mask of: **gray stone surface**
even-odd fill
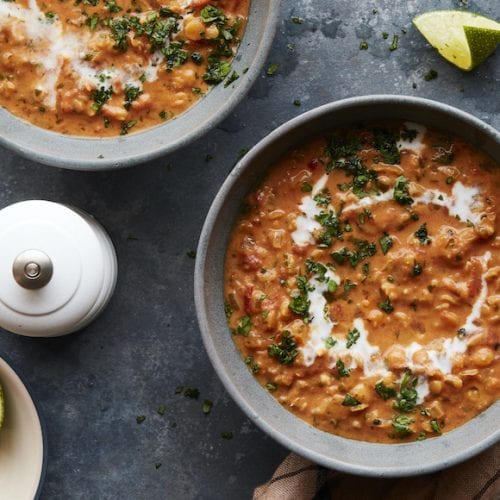
[[[42,499],[135,499],[248,498],[254,486],[266,480],[287,452],[251,424],[225,393],[204,352],[194,314],[192,280],[194,261],[185,254],[195,248],[209,204],[242,150],[250,147],[284,121],[318,105],[349,96],[379,93],[418,95],[454,105],[500,129],[500,53],[493,56],[474,72],[466,75],[442,60],[412,27],[410,18],[426,9],[464,7],[500,18],[500,3],[489,0],[410,0],[406,1],[284,0],[280,27],[268,63],[280,64],[275,77],[262,76],[232,115],[202,139],[175,154],[132,169],[101,173],[80,173],[49,168],[26,161],[2,149],[0,163],[0,207],[25,199],[39,198],[72,204],[93,213],[107,228],[116,245],[120,266],[119,284],[109,307],[93,325],[72,336],[49,340],[24,339],[0,330],[0,353],[9,356],[30,384],[40,405],[48,429],[48,470]],[[174,394],[177,385],[196,387],[201,391],[198,401]],[[210,415],[204,416],[201,405],[206,397],[215,403]],[[431,67],[438,72],[438,79],[426,82],[423,77]],[[394,33],[399,36],[399,49],[388,51]],[[234,431],[232,441],[220,438],[223,431]],[[358,50],[361,40],[368,41],[368,50]],[[305,19],[303,24],[292,23],[292,15]],[[157,407],[166,405],[165,416],[158,415]],[[138,415],[147,416],[142,424],[135,423]],[[383,40],[381,32],[389,32],[389,40]],[[301,107],[292,102],[301,99]]]

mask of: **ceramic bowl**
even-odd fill
[[[0,357],[0,381],[4,391],[6,410],[4,425],[0,431],[0,499],[32,500],[39,498],[44,478],[46,463],[46,457],[45,434],[39,418],[37,409],[27,389],[19,377],[4,359]]]
[[[233,170],[217,195],[207,217],[199,242],[195,275],[195,295],[197,315],[204,343],[214,367],[229,393],[252,421],[282,445],[307,458],[326,467],[355,474],[379,477],[407,476],[433,472],[464,460],[487,448],[500,439],[500,406],[499,402],[466,424],[435,439],[401,444],[378,444],[346,439],[319,430],[307,424],[282,407],[272,396],[259,385],[243,362],[231,338],[224,313],[223,274],[226,248],[232,227],[236,220],[243,199],[262,178],[265,171],[286,153],[309,138],[340,126],[347,126],[362,122],[398,120],[420,123],[457,135],[488,153],[500,163],[500,133],[471,115],[446,105],[423,99],[398,96],[367,96],[339,101],[317,108],[298,117],[281,126],[252,149]]]
[[[39,128],[17,118],[4,109],[0,109],[0,144],[33,161],[63,168],[79,170],[102,170],[129,166],[150,160],[185,146],[213,128],[229,113],[246,94],[253,82],[258,78],[273,40],[280,11],[280,0],[251,0],[247,26],[233,64],[234,69],[240,74],[240,78],[226,88],[220,85],[211,90],[204,99],[176,118],[166,123],[134,134],[110,138],[91,138],[64,135]],[[248,67],[247,73],[242,72]]]

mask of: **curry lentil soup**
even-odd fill
[[[353,439],[376,442],[401,442],[435,437],[466,422],[495,402],[500,391],[498,352],[500,321],[500,244],[496,204],[500,194],[498,165],[489,157],[463,141],[412,123],[389,123],[336,131],[326,138],[318,138],[292,152],[270,170],[266,179],[248,198],[245,208],[232,233],[226,256],[225,279],[226,314],[235,341],[247,366],[259,381],[285,408],[322,430]]]
[[[212,86],[222,82],[227,86],[240,76],[231,68],[231,62],[245,24],[249,0],[164,0],[0,0],[0,104],[12,113],[38,126],[65,134],[85,136],[114,136],[153,126],[175,117],[197,102]]]

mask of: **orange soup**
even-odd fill
[[[500,240],[497,217],[500,188],[499,165],[480,151],[461,140],[413,123],[390,123],[334,131],[295,150],[270,169],[266,179],[247,199],[246,206],[232,233],[226,257],[225,280],[226,313],[231,331],[245,363],[262,385],[289,411],[324,431],[359,440],[388,443],[433,438],[468,421],[496,401],[500,391],[500,371],[498,359],[500,320]]]
[[[85,136],[112,136],[151,127],[177,116],[198,101],[215,84],[229,85],[239,77],[230,65],[245,24],[249,0],[164,0],[160,2],[155,0],[0,0],[0,104],[12,113],[38,126],[65,134]]]

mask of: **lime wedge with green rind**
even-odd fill
[[[413,23],[430,44],[447,60],[461,69],[467,71],[472,70],[493,53],[500,42],[500,23],[484,16],[465,11],[444,10],[424,13],[417,16],[413,19]]]
[[[4,422],[5,412],[5,405],[4,394],[3,389],[1,383],[0,386],[0,430],[2,427]]]

